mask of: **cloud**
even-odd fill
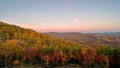
[[[43,23],[40,23],[39,26],[40,27],[44,27],[47,26]]]
[[[74,22],[77,23],[79,23],[79,18],[75,18]]]

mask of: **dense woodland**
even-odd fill
[[[33,65],[37,65],[44,68],[51,68],[63,66],[70,66],[71,64],[74,65],[78,66],[78,68],[120,68],[120,46],[114,48],[108,45],[97,45],[96,47],[92,47],[88,45],[84,44],[77,43],[65,40],[57,39],[58,38],[53,38],[44,34],[38,33],[30,29],[26,29],[19,27],[15,25],[10,25],[6,23],[0,22],[0,68],[3,67],[11,67],[16,66]]]

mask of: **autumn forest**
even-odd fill
[[[57,38],[41,33],[36,32],[30,29],[21,28],[21,27],[15,25],[11,25],[3,22],[0,22],[0,68],[16,68],[17,66],[21,66],[34,65],[38,68],[52,68],[56,67],[67,68],[73,67],[78,68],[119,68],[120,60],[120,46],[114,47],[111,46],[106,44],[103,44],[91,46],[86,44],[74,42],[74,41]]]

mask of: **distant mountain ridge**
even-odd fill
[[[108,35],[120,35],[120,32],[96,32],[94,33],[90,32],[92,33],[86,32],[87,33],[79,32],[45,32],[45,34],[95,34]]]
[[[110,35],[120,35],[120,32],[106,32],[102,33],[97,33],[99,34]]]

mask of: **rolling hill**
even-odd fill
[[[5,41],[10,40],[14,40],[12,39],[17,40],[20,42],[18,43],[24,46],[32,46],[47,45],[55,45],[60,44],[58,45],[63,45],[62,41],[63,43],[64,41],[65,46],[66,45],[70,44],[69,40],[67,43],[66,40],[64,40],[56,39],[44,34],[36,32],[30,29],[21,28],[21,27],[15,25],[11,25],[3,22],[0,22],[0,41],[4,42]],[[55,43],[56,42],[58,43]]]
[[[50,36],[63,39],[73,41],[79,43],[86,44],[91,46],[95,46],[105,44],[109,45],[113,47],[115,47],[120,46],[120,36],[119,32],[113,33],[83,33],[73,32],[63,33],[52,32],[48,33],[44,33]]]

